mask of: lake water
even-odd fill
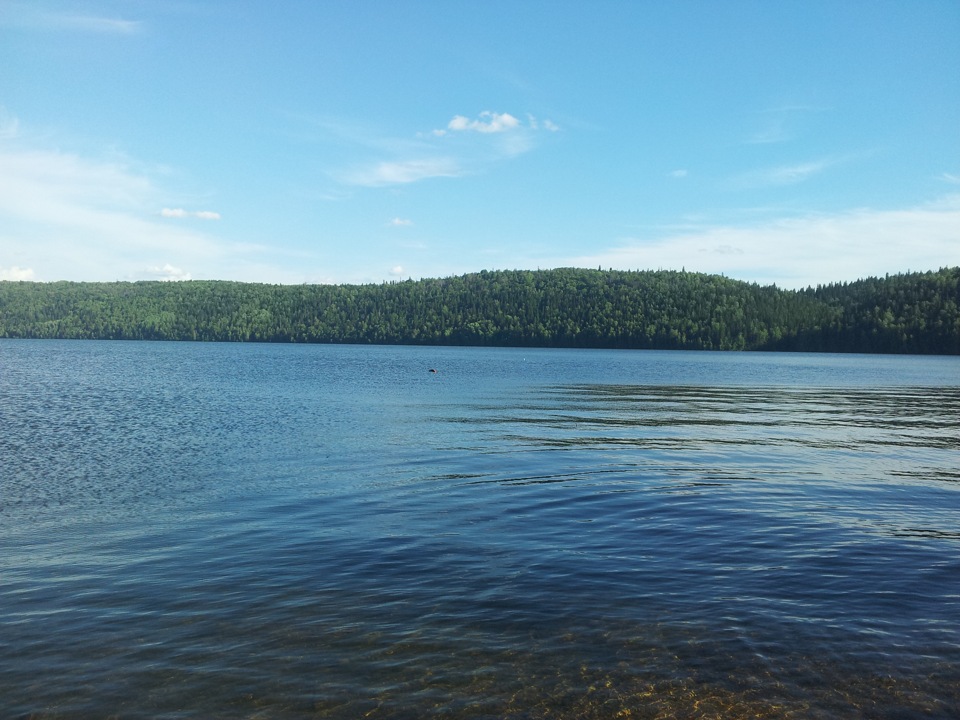
[[[960,716],[960,358],[768,354],[0,340],[0,716],[35,718],[711,718],[954,718]]]

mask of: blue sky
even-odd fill
[[[617,2],[457,1],[264,2],[181,0],[0,0],[0,279],[69,280],[222,279],[277,283],[354,283],[455,275],[487,269],[544,269],[565,266],[694,270],[783,287],[801,287],[868,276],[960,265],[960,3],[955,0]]]

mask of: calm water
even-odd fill
[[[951,718],[960,716],[960,358],[30,341],[0,341],[0,716],[42,718],[441,718],[790,717]]]

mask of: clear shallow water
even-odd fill
[[[960,358],[139,343],[0,341],[0,702],[5,717],[237,718],[576,717],[957,717],[960,709]]]

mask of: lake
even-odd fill
[[[960,357],[0,340],[0,701],[4,717],[55,718],[781,718],[954,718],[960,716]]]

